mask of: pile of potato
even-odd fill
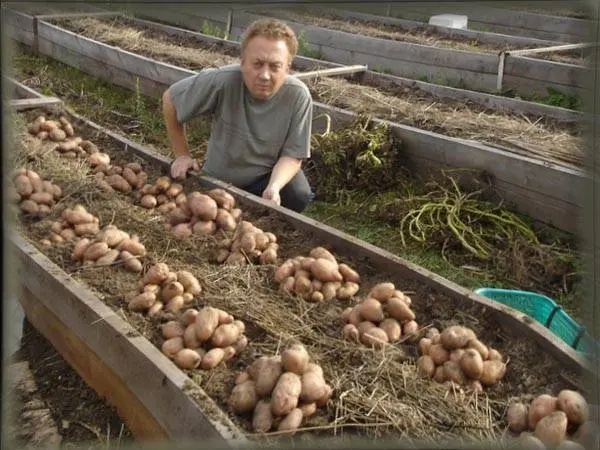
[[[23,168],[15,172],[13,179],[13,189],[9,191],[9,199],[14,203],[18,203],[21,211],[28,215],[43,217],[50,213],[51,209],[62,195],[62,192],[59,186],[47,180],[43,180],[35,171]]]
[[[520,402],[515,402],[510,405],[507,412],[508,429],[512,432],[519,435],[519,443],[527,446],[531,445],[541,449],[548,448],[565,449],[582,449],[588,444],[594,433],[598,436],[598,432],[592,421],[589,420],[589,406],[586,400],[579,392],[563,388],[556,397],[549,394],[542,394],[534,398],[530,405]]]
[[[230,314],[225,311],[207,306],[199,311],[195,309],[188,309],[176,320],[169,321],[161,326],[162,335],[165,340],[162,346],[162,352],[174,361],[178,367],[189,370],[200,368],[204,370],[212,369],[222,362],[228,361],[243,351],[249,342],[245,334],[245,325],[241,320],[237,320]]]
[[[50,241],[57,243],[74,240],[77,237],[94,236],[100,231],[98,218],[86,210],[83,205],[77,204],[71,208],[67,208],[61,213],[60,220],[53,222],[51,226]]]
[[[316,247],[310,250],[308,257],[298,256],[287,260],[279,266],[274,275],[274,281],[280,285],[280,290],[299,295],[305,300],[311,302],[329,301],[335,298],[342,300],[350,299],[359,291],[360,275],[346,264],[338,262],[332,253],[323,247]]]
[[[235,414],[252,413],[252,425],[255,432],[267,432],[273,428],[279,431],[288,431],[290,435],[301,425],[302,421],[315,413],[318,409],[326,406],[333,392],[332,387],[325,381],[322,368],[318,365],[310,362],[309,354],[302,344],[293,344],[279,355],[258,357],[243,373],[239,373],[229,399],[229,404]]]
[[[383,282],[374,286],[365,299],[353,307],[346,308],[341,315],[345,325],[342,332],[345,339],[359,342],[368,347],[380,348],[399,339],[403,336],[412,336],[419,331],[419,325],[415,320],[416,316],[411,307],[412,303],[410,298],[399,290],[390,282]]]
[[[244,265],[250,262],[264,264],[276,264],[278,255],[277,254],[278,247],[277,238],[272,232],[266,232],[247,221],[241,221],[237,227],[232,238],[222,240],[219,244],[219,249],[216,258],[217,263]]]
[[[42,140],[49,139],[56,142],[64,141],[69,137],[73,137],[75,133],[72,125],[67,118],[63,116],[59,117],[58,121],[54,120],[48,119],[43,115],[40,115],[33,121],[27,125],[28,132],[33,135]]]
[[[106,164],[105,161],[99,162],[95,165],[96,173],[96,183],[99,187],[108,192],[117,191],[127,194],[131,193],[135,189],[140,189],[145,185],[149,175],[144,170],[140,163],[129,163],[122,166]],[[89,158],[95,157],[101,158],[100,153],[96,153]]]
[[[177,207],[170,212],[165,226],[167,230],[171,230],[174,235],[179,238],[189,237],[193,234],[202,235],[210,235],[219,229],[230,232],[235,230],[241,218],[241,210],[235,207],[235,198],[223,189],[216,188],[209,191],[204,194],[197,191],[192,192],[185,197],[185,199],[181,198]]]
[[[133,293],[126,297],[129,310],[137,312],[146,312],[151,318],[163,310],[168,313],[176,314],[193,303],[194,297],[200,294],[202,290],[200,283],[196,277],[188,271],[182,270],[173,272],[166,263],[156,263],[150,267],[141,280],[138,291]]]
[[[156,208],[159,213],[167,213],[177,208],[180,204],[186,200],[186,196],[183,192],[183,186],[178,183],[173,183],[170,178],[166,176],[161,176],[152,184],[145,184],[141,189],[137,195],[137,199],[140,205],[147,209],[152,209]]]
[[[421,355],[417,362],[419,372],[425,376],[431,378],[440,383],[450,381],[474,391],[481,392],[483,387],[495,384],[503,378],[506,372],[506,365],[502,360],[502,355],[496,350],[487,346],[478,339],[474,331],[466,327],[458,325],[453,325],[445,328],[441,333],[435,328],[429,329],[427,335],[419,341],[418,348]]]
[[[84,237],[77,241],[74,248],[71,256],[74,261],[82,261],[84,266],[107,266],[120,261],[125,268],[133,272],[141,272],[142,268],[142,264],[138,257],[144,256],[146,252],[145,246],[140,242],[137,235],[131,235],[113,225],[107,225],[104,229],[96,234],[93,239]]]

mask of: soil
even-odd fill
[[[347,263],[361,274],[361,288],[358,299],[310,304],[300,298],[281,294],[271,279],[275,266],[222,266],[214,263],[217,236],[193,236],[187,239],[176,239],[164,230],[162,215],[136,205],[132,195],[100,192],[91,182],[91,170],[84,161],[67,160],[48,150],[51,144],[28,135],[23,127],[19,143],[11,154],[16,168],[24,165],[61,186],[65,199],[46,217],[40,220],[21,216],[17,226],[22,235],[77,281],[90,290],[156,346],[163,344],[158,325],[173,318],[165,315],[152,319],[127,309],[124,296],[138,288],[139,276],[117,266],[83,268],[71,259],[73,242],[43,246],[41,240],[48,237],[51,224],[59,217],[63,208],[80,203],[99,218],[101,226],[111,223],[126,231],[137,234],[148,252],[143,262],[146,269],[157,261],[166,262],[172,270],[190,270],[200,281],[203,289],[192,307],[214,306],[225,310],[246,324],[249,347],[230,361],[209,372],[200,370],[186,372],[243,431],[251,432],[251,417],[232,414],[227,402],[235,376],[258,356],[276,354],[292,342],[303,342],[314,361],[321,365],[335,393],[328,404],[304,424],[323,427],[319,432],[298,433],[297,439],[334,434],[330,425],[335,419],[337,432],[345,436],[430,438],[437,442],[447,439],[486,440],[503,434],[505,407],[511,399],[531,400],[532,396],[572,386],[564,377],[577,380],[576,376],[530,342],[514,336],[495,322],[488,311],[473,303],[460,304],[424,284],[398,274],[376,269],[369,262],[348,254],[336,254],[338,261]],[[439,329],[458,323],[470,327],[484,343],[499,350],[509,362],[505,377],[478,396],[421,378],[416,373],[413,357],[417,354],[414,341],[399,343],[382,352],[343,340],[341,312],[361,298],[375,283],[389,280],[411,297],[418,323],[423,327],[433,326]],[[243,218],[264,230],[275,232],[279,243],[279,262],[297,255],[306,255],[311,247],[329,245],[311,234],[298,231],[275,212],[243,205]],[[75,121],[76,134],[93,142],[110,155],[112,164],[140,161],[117,142]],[[27,124],[40,114],[57,117],[62,111],[55,109],[26,111],[21,116]],[[160,166],[145,162],[144,167],[151,182],[164,173]],[[197,179],[188,178],[184,183],[185,192],[202,191]],[[31,353],[33,369],[45,356]],[[111,435],[120,431],[119,422],[110,422]],[[100,436],[106,436],[108,426],[102,425]],[[94,415],[76,419],[90,421]],[[66,387],[80,390],[75,383]],[[71,402],[64,407],[77,409]],[[86,399],[81,390],[78,400]],[[351,423],[354,428],[342,433]]]
[[[496,112],[469,103],[436,98],[417,89],[399,88],[386,90],[349,81],[341,78],[328,77],[315,79],[306,82],[315,100],[323,103],[449,136],[477,141],[509,151],[558,163],[566,163],[578,166],[583,166],[584,150],[583,138],[577,125],[561,124],[553,120],[535,119]],[[124,49],[165,62],[196,70],[236,62],[237,58],[231,51],[225,52],[215,46],[206,46],[195,40],[169,37],[166,33],[146,29],[123,19],[106,20],[86,18],[73,20],[63,20],[57,23],[67,29],[107,44],[119,46]]]
[[[131,433],[113,408],[107,405],[104,399],[100,398],[69,365],[46,339],[25,320],[23,324],[23,335],[20,348],[15,354],[9,368],[15,375],[16,383],[10,386],[13,399],[14,426],[9,431],[16,444],[38,446],[42,444],[65,448],[82,448],[83,444],[117,447],[134,441]]]
[[[342,17],[333,12],[319,11],[318,14],[304,10],[290,11],[292,10],[281,10],[257,11],[252,12],[291,21],[366,36],[399,41],[442,48],[449,48],[465,51],[496,54],[503,50],[515,50],[519,49],[544,47],[546,45],[505,45],[486,43],[460,36],[446,36],[434,30],[423,28],[412,30],[403,30],[398,26],[379,23],[366,20],[348,19]],[[583,58],[576,53],[569,51],[561,52],[543,53],[528,55],[528,57],[544,59],[559,62],[581,65],[585,62]]]

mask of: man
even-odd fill
[[[314,195],[301,168],[302,160],[309,157],[312,119],[312,100],[308,88],[299,79],[288,75],[298,47],[296,36],[290,27],[275,19],[263,19],[251,24],[242,40],[240,64],[206,70],[175,83],[163,95],[163,111],[168,135],[176,158],[171,167],[171,177],[184,179],[188,170],[199,170],[197,162],[190,156],[184,123],[201,114],[213,114],[213,121],[204,170],[207,174],[300,213],[308,204]]]

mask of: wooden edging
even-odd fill
[[[454,2],[448,6],[437,4],[429,4],[425,7],[421,6],[409,6],[403,3],[383,2],[369,3],[366,8],[361,5],[344,4],[342,9],[355,10],[367,10],[370,14],[384,15],[394,17],[410,17],[417,20],[426,20],[433,15],[444,13],[468,14],[469,28],[476,28],[480,27],[490,31],[518,36],[552,40],[564,42],[576,42],[587,39],[593,26],[593,22],[589,20],[535,13],[526,11],[479,5],[470,5],[464,6]]]
[[[462,83],[473,90],[495,93],[499,61],[498,55],[433,47],[359,35],[325,28],[286,21],[297,33],[303,32],[308,45],[322,54],[325,59],[346,65],[361,64],[389,70],[392,74],[409,78],[420,78],[426,75],[428,80],[442,79],[447,83],[455,84]],[[587,80],[590,70],[583,66],[523,57],[508,57],[504,67],[504,83],[507,88],[522,96],[529,96],[535,93],[547,96],[547,88],[551,87],[567,93],[572,93],[585,97],[589,92]],[[251,22],[265,16],[237,10],[233,10],[230,38],[237,41]],[[205,8],[189,9],[189,16],[187,20],[202,24],[204,20],[213,21],[214,13],[204,15]],[[144,14],[164,21],[169,8],[153,6],[143,7]]]
[[[573,233],[578,232],[582,200],[579,193],[587,177],[582,170],[545,162],[469,141],[449,137],[408,126],[375,119],[376,123],[385,122],[402,142],[406,165],[417,173],[428,175],[432,169],[447,168],[468,168],[485,171],[494,177],[496,189],[506,201],[514,203],[519,211],[541,221]],[[160,96],[166,87],[182,78],[196,73],[190,70],[164,63],[86,38],[40,19],[38,23],[38,48],[39,52],[111,82],[153,96]],[[327,112],[334,120],[334,124],[346,123],[357,118],[354,113],[315,102],[315,115]],[[318,120],[315,125],[320,126]]]
[[[14,233],[8,238],[11,253],[16,261],[21,289],[19,297],[28,319],[52,344],[65,359],[96,392],[114,406],[134,435],[141,440],[156,440],[200,437],[220,445],[246,442],[245,436],[209,396],[151,343],[87,289],[77,283],[66,273],[18,234]],[[190,397],[190,392],[202,399],[202,407]]]

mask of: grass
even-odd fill
[[[157,99],[144,96],[138,91],[133,91],[115,86],[46,57],[36,55],[27,48],[15,48],[11,66],[14,77],[46,94],[60,97],[76,112],[99,124],[122,133],[162,154],[172,157],[162,118],[161,102]],[[304,212],[307,216],[359,238],[399,256],[468,289],[487,287],[520,288],[501,275],[485,268],[468,265],[458,266],[445,261],[438,251],[413,243],[403,246],[397,227],[365,211],[368,199],[350,196],[334,203],[315,202]],[[190,147],[194,156],[202,158],[209,134],[209,121],[203,120],[188,128]],[[578,292],[574,289],[556,299],[574,317],[579,316],[580,304]]]
[[[315,59],[323,59],[323,54],[320,50],[316,50],[312,49],[306,40],[304,30],[301,30],[297,35],[298,44],[298,48],[297,53],[302,56]]]

